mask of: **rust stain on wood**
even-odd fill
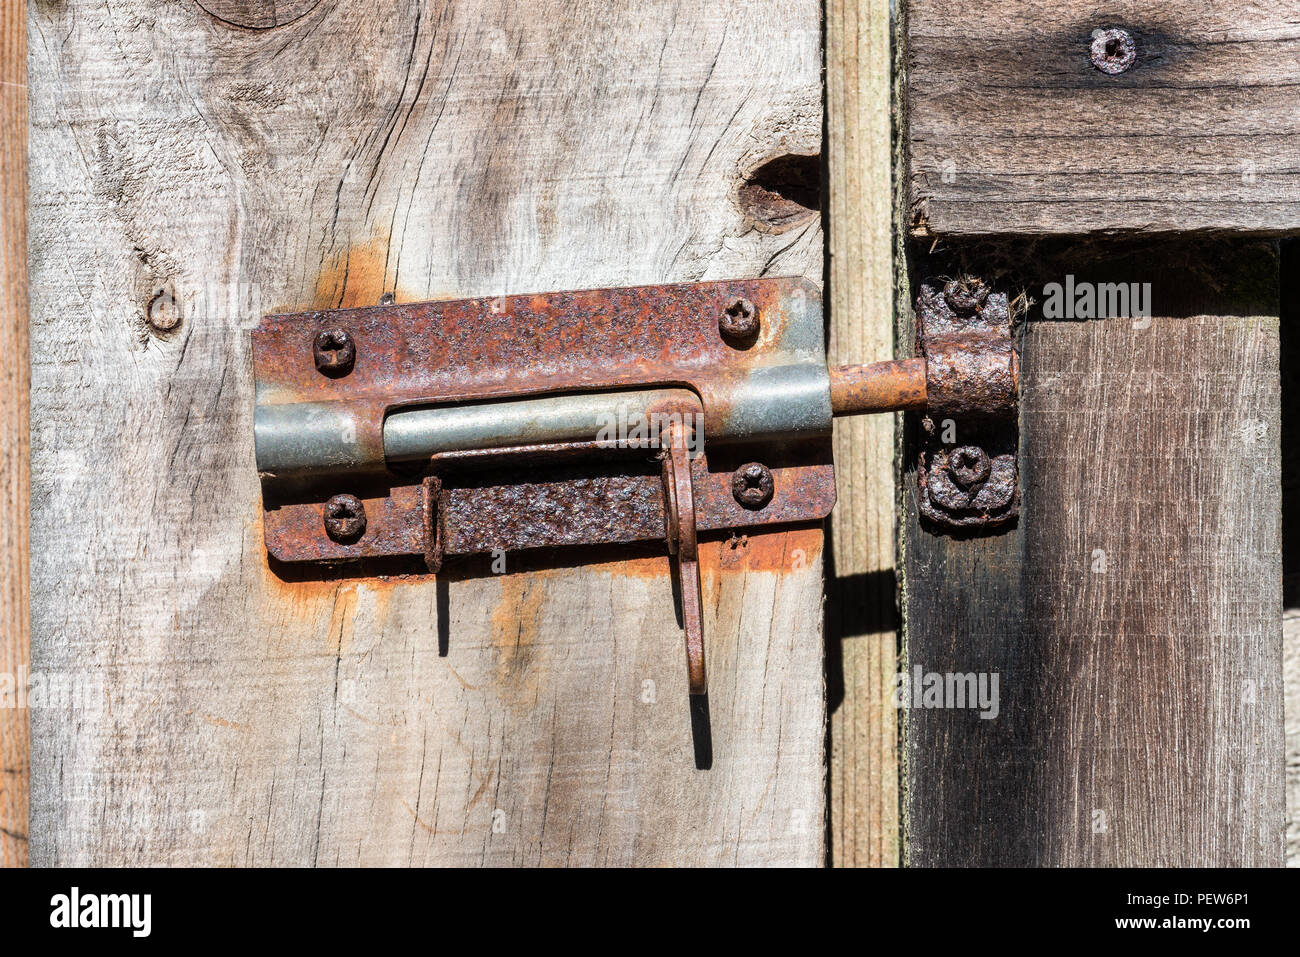
[[[734,538],[701,546],[702,558],[726,573],[768,572],[785,573],[801,570],[820,557],[824,541],[822,528],[818,525],[793,529],[779,533],[738,536]]]
[[[387,236],[377,235],[366,243],[355,245],[327,262],[318,277],[312,303],[315,308],[346,308],[377,304],[386,290],[388,264],[389,240]]]
[[[241,731],[246,730],[246,726],[241,723],[221,718],[208,714],[198,714],[201,720],[215,727]],[[191,709],[189,709],[184,713],[188,716],[193,716],[198,713]]]
[[[823,532],[819,524],[776,531],[735,536],[728,538],[699,541],[699,560],[703,576],[742,574],[753,572],[785,573],[794,572],[819,559],[823,548]],[[598,570],[617,577],[650,578],[667,577],[671,571],[666,555],[646,555],[595,565]]]
[[[436,836],[438,833],[436,829],[421,818],[416,811],[406,799],[394,793],[394,796],[411,816],[416,824],[429,834]]]
[[[474,775],[480,779],[480,784],[466,806],[466,812],[472,809],[482,798],[495,777],[497,768],[495,762],[486,776]],[[474,773],[472,769],[470,773]]]
[[[533,647],[537,639],[539,618],[546,591],[536,575],[527,574],[502,578],[501,597],[492,615],[491,641],[496,651],[498,680],[516,686],[535,683]],[[520,695],[512,700],[522,700]]]

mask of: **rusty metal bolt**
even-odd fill
[[[962,314],[970,314],[984,304],[989,294],[989,287],[976,279],[951,280],[946,283],[943,292],[946,302],[953,311]]]
[[[339,494],[330,498],[326,503],[324,510],[324,524],[326,532],[332,540],[342,543],[353,541],[364,533],[367,523],[364,505],[357,497],[349,494]]]
[[[1128,70],[1136,60],[1136,42],[1128,31],[1121,28],[1098,29],[1093,32],[1090,53],[1091,62],[1096,69],[1110,75],[1118,75]]]
[[[947,457],[947,469],[954,482],[965,490],[969,488],[988,479],[991,468],[991,462],[987,453],[980,447],[969,445],[955,448]]]
[[[736,470],[731,479],[731,487],[734,499],[745,508],[757,510],[767,505],[772,498],[774,490],[774,481],[771,471],[760,463],[747,463]]]
[[[760,323],[758,311],[751,301],[742,298],[735,300],[724,310],[719,318],[719,329],[722,335],[729,339],[742,341],[754,338],[759,333]]]
[[[355,361],[356,353],[355,343],[347,329],[335,328],[322,331],[315,336],[313,351],[316,367],[323,374],[330,376],[342,376],[350,372]]]

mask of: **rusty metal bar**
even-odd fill
[[[926,360],[922,357],[879,362],[866,365],[849,365],[833,367],[830,372],[831,407],[834,415],[843,415],[900,411],[924,411],[927,403],[927,381]]]

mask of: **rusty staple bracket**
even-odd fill
[[[800,279],[757,279],[404,304],[267,316],[253,333],[255,452],[263,488],[265,546],[273,562],[298,565],[409,559],[436,573],[446,557],[581,545],[663,541],[674,567],[686,641],[688,691],[707,692],[698,536],[824,519],[836,500],[830,438],[834,415],[911,410],[967,418],[1014,409],[1015,358],[994,320],[1006,298],[987,297],[971,311],[932,304],[916,358],[827,369],[820,289]],[[985,506],[1009,480],[999,457],[966,459],[939,447],[922,457],[927,517],[991,518]],[[948,484],[935,473],[941,460],[955,476]],[[1013,460],[1009,479],[1011,514],[1015,500]]]
[[[922,434],[917,467],[919,507],[922,517],[937,528],[979,531],[999,528],[1014,522],[1019,512],[1018,447],[1019,360],[1012,332],[1008,297],[977,280],[951,281],[942,286],[922,284],[916,300],[917,351],[926,361],[927,410],[921,421]]]

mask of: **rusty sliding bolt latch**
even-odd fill
[[[266,317],[252,335],[256,387],[255,436],[268,554],[278,562],[323,564],[412,556],[436,572],[446,556],[576,545],[664,541],[676,570],[692,695],[706,693],[705,660],[697,535],[825,519],[835,497],[830,435],[834,415],[910,410],[960,418],[963,447],[928,446],[922,457],[923,512],[941,525],[995,524],[1015,514],[1014,460],[1009,474],[980,416],[1014,429],[1016,362],[1007,332],[1005,298],[954,288],[951,297],[923,289],[918,355],[909,359],[827,369],[820,291],[802,279],[760,279],[379,306]]]

